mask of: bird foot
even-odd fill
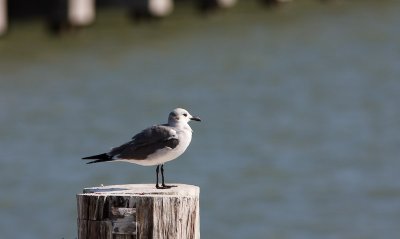
[[[156,183],[156,188],[159,189],[169,189],[173,187],[178,187],[175,185],[166,185],[164,184],[160,186],[157,184]]]

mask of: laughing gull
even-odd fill
[[[164,184],[164,171],[163,164],[177,158],[184,152],[191,142],[192,134],[192,130],[188,123],[190,120],[201,121],[199,117],[192,116],[187,110],[180,108],[175,108],[169,115],[167,124],[155,125],[144,130],[132,137],[132,140],[120,146],[113,148],[107,153],[86,157],[81,159],[94,159],[87,164],[110,161],[123,161],[137,164],[145,166],[150,166],[157,165],[156,172],[156,188],[161,189],[166,189],[172,187]],[[160,165],[161,167],[162,184],[159,186],[158,180]]]

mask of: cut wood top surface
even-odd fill
[[[94,187],[84,188],[83,193],[77,195],[81,195],[83,194],[88,195],[88,194],[117,196],[115,195],[127,196],[131,195],[133,196],[154,197],[161,196],[165,197],[165,196],[195,197],[199,196],[200,189],[198,186],[183,184],[170,184],[176,186],[169,189],[156,189],[154,184],[125,184],[123,185],[113,185]]]

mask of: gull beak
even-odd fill
[[[197,121],[201,121],[201,119],[199,117],[193,116],[189,119],[192,120]]]

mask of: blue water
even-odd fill
[[[179,159],[165,165],[167,181],[201,186],[201,238],[298,238],[313,239],[400,238],[400,232],[400,119],[400,27],[400,3],[394,0],[380,1],[352,1],[336,0],[323,3],[316,1],[295,1],[276,9],[262,9],[255,1],[241,1],[236,8],[203,17],[187,6],[178,6],[175,14],[164,21],[141,24],[131,24],[120,9],[99,11],[97,24],[91,28],[57,37],[46,34],[40,21],[14,24],[11,33],[0,41],[0,228],[1,238],[76,238],[76,194],[86,187],[101,185],[154,182],[155,168],[121,163],[86,165],[79,158],[104,151],[123,142],[145,127],[166,121],[169,111],[179,106],[202,118],[202,123],[193,122],[194,136],[188,151]]]

